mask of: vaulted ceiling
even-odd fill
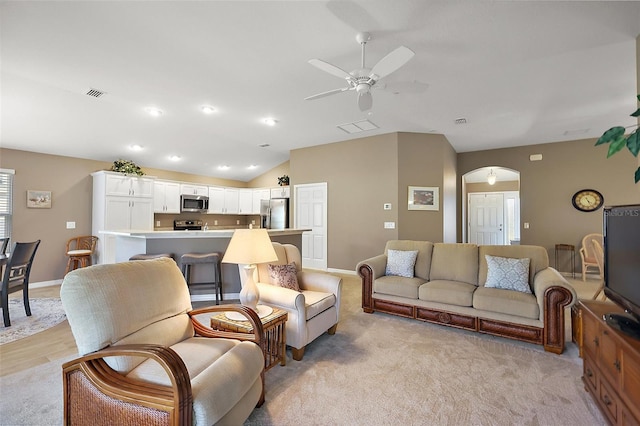
[[[597,137],[610,126],[634,124],[628,114],[636,108],[636,38],[640,32],[640,2],[586,1],[369,1],[361,1],[35,2],[0,2],[1,147],[108,161],[126,157],[143,166],[246,181],[287,160],[292,149],[397,131],[443,133],[458,152]],[[349,91],[310,101],[304,97],[346,86],[346,82],[307,63],[316,57],[348,71],[360,68],[361,50],[355,35],[364,30],[373,36],[366,46],[366,65],[368,69],[401,44],[416,52],[412,60],[380,82],[382,87],[373,91],[373,108],[362,113],[356,105],[356,92]],[[350,135],[336,126],[365,120],[376,127]],[[147,114],[147,107],[158,107],[163,113],[156,117]],[[86,95],[91,88],[107,93],[98,97]],[[200,110],[204,104],[216,109],[211,115]],[[275,118],[275,126],[264,125],[263,118]],[[129,150],[132,145],[140,145],[141,151]]]

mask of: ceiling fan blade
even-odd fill
[[[328,96],[334,94],[350,90],[351,89],[347,87],[347,88],[334,89],[329,91],[324,92],[314,95],[305,98],[305,100],[312,100]]]
[[[408,62],[415,54],[412,50],[404,46],[400,46],[381,59],[371,70],[370,77],[376,81],[381,79],[395,71]]]
[[[324,71],[337,77],[349,80],[353,78],[351,75],[342,69],[338,67],[327,62],[323,61],[319,59],[312,59],[307,61],[312,65]]]
[[[373,102],[372,96],[370,92],[368,91],[366,92],[362,92],[358,94],[358,106],[361,112],[362,111],[366,111],[370,109],[371,109]]]

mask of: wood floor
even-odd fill
[[[77,348],[67,320],[45,331],[0,346],[0,377],[24,370],[58,359],[66,357],[71,357],[77,353]],[[30,298],[59,297],[60,285],[30,289]],[[9,298],[22,297],[21,292],[12,293]]]

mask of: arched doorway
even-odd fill
[[[462,203],[463,207],[462,216],[464,225],[462,229],[464,242],[482,245],[488,244],[497,245],[519,244],[520,240],[520,173],[515,170],[494,165],[480,168],[470,171],[462,176]]]

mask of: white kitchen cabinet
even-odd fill
[[[92,174],[93,182],[92,234],[99,238],[96,250],[97,263],[115,263],[115,237],[103,235],[101,231],[153,230],[154,192],[155,177],[132,177],[113,172],[101,171]]]
[[[209,205],[208,214],[224,214],[225,202],[224,192],[225,192],[223,187],[209,187]]]
[[[180,213],[180,184],[177,182],[157,180],[154,183],[154,198],[153,209],[154,213]]]
[[[271,188],[270,197],[271,198],[290,198],[290,187],[288,186],[283,186],[279,187]]]
[[[209,187],[204,185],[186,184],[180,184],[180,193],[183,194],[194,195],[209,196]]]
[[[239,214],[253,214],[253,191],[250,189],[239,189],[238,206],[238,210]]]
[[[225,188],[224,193],[225,214],[239,214],[239,190],[235,188]]]
[[[261,200],[270,200],[270,188],[256,188],[252,190],[252,214],[260,214]]]
[[[146,177],[137,177],[126,175],[119,173],[115,173],[111,174],[104,174],[104,196],[128,196],[149,198],[153,197],[153,187],[154,179]]]

